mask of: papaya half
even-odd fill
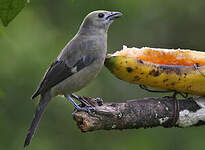
[[[192,50],[172,49],[168,49],[150,48],[146,47],[142,48],[128,48],[124,45],[123,50],[115,52],[114,54],[109,54],[105,61],[105,66],[118,78],[127,82],[142,85],[169,90],[201,96],[205,96],[205,52],[201,52]]]

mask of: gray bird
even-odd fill
[[[119,18],[123,14],[119,12],[115,12],[99,10],[89,13],[85,18],[80,27],[78,33],[74,37],[63,49],[57,58],[52,64],[46,72],[38,88],[32,96],[32,100],[40,94],[40,101],[36,109],[34,118],[29,129],[25,140],[24,147],[28,146],[40,120],[43,113],[47,105],[54,96],[60,95],[64,95],[74,106],[76,110],[81,111],[88,111],[93,108],[88,105],[82,108],[77,105],[72,98],[78,99],[78,97],[72,93],[80,90],[93,80],[97,75],[103,66],[106,54],[107,46],[107,32],[110,25],[115,18]]]

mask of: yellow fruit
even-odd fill
[[[179,50],[181,49],[175,50],[166,49],[146,48],[140,48],[142,49],[134,48],[128,48],[124,47],[123,50],[117,52],[111,55],[106,58],[105,65],[114,75],[120,79],[131,83],[143,85],[170,90],[175,90],[175,91],[197,95],[205,96],[205,52],[200,52],[188,50]]]

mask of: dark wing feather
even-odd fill
[[[89,56],[84,56],[78,61],[77,62],[74,66],[70,67],[69,68],[65,62],[66,61],[60,60],[56,60],[50,67],[45,74],[41,82],[39,87],[36,91],[32,96],[32,100],[33,99],[40,94],[44,93],[48,90],[52,88],[52,87],[56,85],[70,76],[76,73],[87,66],[93,62],[93,58],[92,58]],[[75,71],[73,70],[75,67]]]

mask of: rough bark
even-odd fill
[[[118,130],[126,129],[130,129],[135,128],[135,129],[161,126],[164,127],[187,127],[203,125],[205,124],[205,99],[201,98],[187,99],[183,99],[178,100],[171,98],[145,98],[141,99],[129,100],[125,102],[115,102],[105,103],[101,104],[96,102],[95,98],[89,98],[83,97],[80,102],[87,103],[93,106],[95,110],[89,113],[81,111],[79,112],[73,111],[73,117],[77,124],[77,125],[83,132],[99,130],[107,130],[120,129]],[[85,107],[82,103],[81,107]]]

